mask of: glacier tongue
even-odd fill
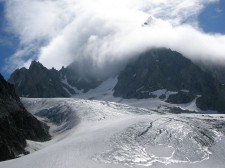
[[[26,108],[32,113],[48,123],[51,127],[51,132],[54,138],[45,144],[34,144],[30,141],[30,147],[36,149],[40,148],[40,150],[17,159],[0,163],[0,168],[69,168],[73,167],[80,168],[88,167],[93,168],[106,168],[104,167],[116,168],[149,166],[160,168],[166,167],[171,168],[183,167],[186,168],[201,168],[216,166],[219,168],[224,168],[225,160],[225,143],[223,139],[225,132],[225,115],[180,114],[171,114],[160,109],[152,111],[148,109],[112,102],[93,100],[86,100],[75,98],[34,99],[23,98],[22,101]]]

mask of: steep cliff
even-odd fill
[[[26,110],[20,101],[19,97],[16,94],[13,86],[4,80],[0,73],[0,131],[0,161],[16,158],[18,155],[26,153],[24,149],[26,145],[26,139],[37,141],[45,141],[50,139],[50,136],[48,132],[48,126],[38,120]]]

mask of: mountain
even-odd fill
[[[76,62],[73,62],[73,63],[66,67],[67,68],[62,67],[62,68],[59,72],[61,77],[61,81],[62,81],[73,88],[76,88],[76,93],[82,92],[85,93],[91,89],[93,89],[100,85],[102,81],[103,80],[97,79],[91,75],[89,71],[84,71],[84,68],[81,67],[82,65]]]
[[[205,62],[200,61],[196,61],[196,64],[202,69],[207,72],[213,75],[214,77],[215,78],[221,82],[219,83],[225,84],[225,66],[223,65],[219,65],[215,63]]]
[[[136,61],[128,65],[120,74],[118,78],[118,82],[114,89],[114,96],[128,99],[133,98],[142,99],[155,97],[151,92],[158,90],[165,89],[168,91],[177,92],[169,96],[165,101],[172,103],[178,104],[182,104],[189,103],[197,97],[196,105],[197,103],[197,107],[203,110],[216,110],[225,113],[225,87],[215,78],[211,74],[204,71],[192,62],[179,53],[168,49],[154,49],[142,54]],[[161,95],[161,99],[165,99],[166,95]]]
[[[209,110],[218,111],[225,114],[225,87],[221,82],[221,78],[217,78],[214,72],[207,67],[203,68],[198,64],[194,63],[178,52],[163,48],[159,48],[157,49],[152,49],[136,57],[137,59],[128,64],[118,75],[118,79],[114,88],[108,89],[104,95],[106,95],[112,91],[114,97],[119,97],[125,99],[136,99],[159,98],[163,101],[172,104],[186,104],[194,102],[199,109],[204,111]],[[63,67],[60,71],[53,69],[48,69],[38,62],[33,61],[28,69],[22,68],[14,71],[9,80],[10,83],[14,84],[17,94],[22,97],[42,98],[63,97],[77,97],[81,95],[93,95],[89,99],[94,99],[97,91],[110,86],[109,82],[103,82],[90,75],[79,67],[80,65],[75,62],[67,67]],[[164,92],[158,96],[152,92],[160,93],[160,90]],[[92,93],[89,92],[91,89]]]
[[[50,69],[50,70],[45,67],[40,63],[33,60],[29,68],[30,69],[23,68],[16,70],[10,77],[9,82],[15,86],[16,92],[19,96],[24,97],[69,97],[69,93],[64,89],[62,84],[60,81],[60,77],[58,71],[54,69]],[[71,89],[70,92],[75,93]]]
[[[8,81],[15,86],[16,92],[19,96],[23,97],[38,98],[43,98],[66,97],[70,97],[70,96],[83,91],[85,92],[92,88],[96,87],[100,82],[92,78],[83,78],[77,74],[77,71],[73,70],[72,66],[64,67],[59,71],[53,68],[52,69],[48,69],[38,62],[32,61],[31,65],[30,65],[29,69],[23,68],[17,70],[13,72]]]
[[[43,86],[53,89],[54,94],[60,94],[53,86],[56,81],[62,89],[70,88],[75,91],[72,98],[21,98],[22,103],[31,114],[37,116],[44,121],[48,121],[53,140],[43,143],[28,141],[27,149],[32,154],[10,161],[0,162],[0,168],[51,168],[73,167],[80,168],[86,167],[101,168],[110,167],[114,168],[137,167],[143,166],[148,167],[164,168],[191,167],[195,168],[204,167],[208,168],[213,167],[223,168],[225,163],[225,114],[220,114],[203,114],[199,108],[205,110],[215,110],[224,113],[224,87],[216,77],[186,58],[180,53],[167,49],[160,49],[153,49],[142,54],[130,63],[116,76],[101,82],[83,72],[76,63],[60,70],[48,69],[37,62],[32,62],[35,66],[39,66],[37,72],[31,74],[32,67],[25,69],[25,75],[21,72],[11,78],[16,82],[17,88],[24,89],[19,86],[21,82],[26,88],[26,81],[30,81],[30,87],[41,86],[42,94],[49,95],[48,91]],[[40,74],[41,77],[36,77],[41,81],[31,79]],[[191,108],[195,109],[196,113],[188,110]],[[55,71],[55,78],[51,73]],[[11,98],[9,94],[4,98]],[[5,129],[6,124],[0,126]],[[29,97],[30,89],[27,95]],[[22,133],[24,128],[20,129]]]
[[[16,94],[13,86],[4,80],[0,73],[0,131],[0,161],[16,158],[21,154],[26,154],[25,148],[27,139],[37,141],[45,141],[50,139],[50,135],[48,133],[48,126],[44,124],[38,120],[25,109],[19,98]]]
[[[143,26],[148,26],[146,25],[151,26],[151,23],[152,25],[155,21],[152,16],[148,16],[150,17],[144,22]]]

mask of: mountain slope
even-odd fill
[[[225,89],[223,85],[211,75],[205,72],[189,60],[179,53],[168,49],[153,49],[143,54],[133,63],[128,65],[120,74],[118,78],[118,82],[114,89],[114,96],[118,97],[127,98],[136,98],[141,99],[155,97],[151,92],[162,89],[164,89],[178,93],[171,95],[166,101],[177,104],[181,104],[188,103],[192,101],[197,97],[197,105],[200,109],[205,110],[216,110],[221,112],[225,112]],[[165,96],[162,96],[162,99],[165,99]]]
[[[70,95],[63,87],[60,81],[60,77],[57,70],[53,69],[49,70],[43,66],[43,65],[38,62],[33,61],[28,69],[23,68],[19,69],[12,73],[10,77],[9,82],[15,86],[16,91],[19,96],[26,97],[69,97]]]
[[[66,82],[69,86],[73,88],[74,87],[78,90],[77,93],[81,92],[86,93],[88,90],[93,89],[100,85],[102,81],[97,79],[96,78],[92,76],[90,72],[85,72],[83,71],[84,67],[81,68],[82,65],[76,62],[74,62],[65,68],[63,67],[59,72],[63,81],[67,81]]]
[[[44,124],[37,120],[34,116],[27,112],[27,111],[21,103],[19,98],[16,94],[14,89],[12,85],[6,82],[0,73],[0,131],[0,161],[14,158],[21,154],[26,153],[24,149],[26,145],[26,139],[41,141],[49,140],[50,136],[48,133],[48,127]]]
[[[23,97],[38,98],[43,98],[66,97],[70,97],[80,92],[85,92],[99,85],[101,82],[90,77],[88,78],[82,78],[75,69],[74,70],[72,65],[65,68],[63,67],[59,71],[53,68],[52,69],[48,69],[38,62],[32,61],[31,65],[30,65],[29,69],[24,68],[18,69],[12,73],[8,81],[15,86],[16,92],[19,96]]]

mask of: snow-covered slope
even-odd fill
[[[45,143],[41,143],[29,142],[27,149],[33,153],[14,160],[6,161],[0,163],[0,168],[97,168],[101,168],[110,167],[108,168],[136,167],[149,166],[161,168],[165,167],[170,168],[184,167],[185,168],[201,168],[205,167],[224,168],[225,162],[225,140],[224,136],[225,132],[225,116],[219,115],[179,114],[171,114],[165,112],[161,109],[153,111],[148,109],[131,106],[113,102],[93,100],[86,100],[75,98],[66,99],[60,98],[54,99],[24,99],[22,100],[26,108],[32,113],[48,123],[51,128],[52,140]],[[39,148],[40,150],[33,152]]]
[[[80,93],[72,96],[72,97],[76,98],[92,100],[97,100],[113,102],[124,104],[136,107],[140,107],[145,108],[156,111],[160,109],[164,111],[176,113],[188,112],[207,113],[218,113],[215,111],[210,111],[212,110],[204,111],[200,109],[196,106],[196,97],[192,102],[184,104],[173,104],[166,102],[166,101],[170,95],[176,94],[177,92],[170,91],[165,89],[157,90],[149,93],[156,97],[152,97],[154,98],[138,99],[133,98],[131,99],[126,99],[118,97],[113,97],[114,88],[118,81],[118,77],[113,77],[115,78],[110,78],[105,81],[95,89],[92,89],[85,93],[81,92],[78,92]],[[187,90],[181,90],[187,92],[189,91]],[[160,98],[165,95],[165,98]]]

